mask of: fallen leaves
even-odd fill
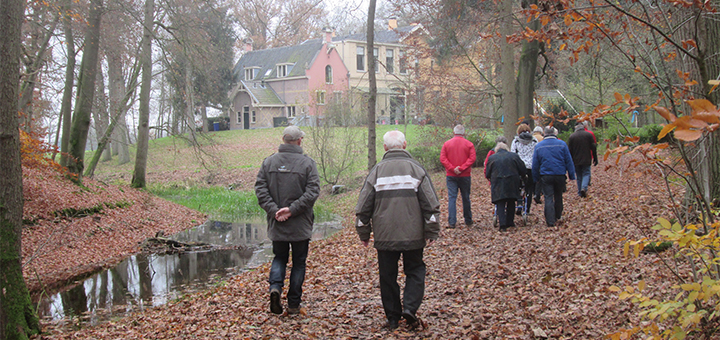
[[[397,331],[382,329],[385,319],[380,298],[375,250],[361,246],[352,226],[352,203],[342,207],[346,228],[328,239],[311,243],[303,299],[303,312],[299,315],[273,316],[268,310],[268,264],[233,277],[225,285],[182,298],[169,304],[96,326],[74,331],[65,330],[59,325],[46,325],[45,339],[146,339],[222,338],[305,339],[527,339],[542,338],[565,339],[595,339],[638,323],[636,307],[619,300],[613,286],[621,287],[637,285],[641,280],[646,294],[661,294],[668,285],[667,275],[655,254],[636,258],[623,256],[622,244],[618,240],[640,238],[656,221],[647,217],[648,210],[661,215],[666,205],[652,200],[661,182],[649,175],[637,177],[612,167],[607,170],[594,167],[589,198],[577,198],[574,181],[568,182],[562,227],[545,228],[541,205],[533,205],[530,226],[514,228],[507,233],[500,233],[491,226],[492,207],[489,201],[489,187],[482,175],[482,169],[473,169],[472,203],[475,226],[444,230],[439,240],[424,251],[427,270],[425,298],[418,314],[427,325],[426,329],[419,331],[408,330],[403,322]],[[446,209],[447,192],[442,184],[435,187],[443,201],[442,210]],[[357,191],[341,195],[338,200],[353,201]],[[443,183],[443,174],[435,174],[434,183]],[[82,242],[102,242],[103,239],[84,238]],[[67,247],[67,257],[80,256]],[[81,242],[73,244],[81,248],[87,246]],[[135,242],[129,238],[122,238],[122,242]],[[642,200],[635,199],[641,195],[647,196]]]

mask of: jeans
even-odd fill
[[[270,289],[277,289],[282,292],[290,250],[292,246],[292,266],[289,283],[289,289],[287,294],[288,304],[288,308],[299,308],[302,296],[302,286],[304,281],[306,269],[306,262],[309,246],[309,240],[293,242],[277,241],[272,241],[274,257],[271,267],[269,277]]]
[[[544,213],[547,226],[554,226],[557,220],[561,218],[563,210],[563,198],[562,196],[566,189],[566,179],[565,175],[546,175],[541,176],[542,190],[545,198],[544,207]]]
[[[515,206],[515,199],[507,199],[496,202],[496,212],[500,228],[505,228],[514,226]]]
[[[456,203],[458,190],[460,191],[462,199],[464,221],[466,225],[473,225],[470,199],[471,177],[461,177],[447,176],[446,180],[448,192],[448,223],[453,226],[457,223],[456,214]]]
[[[582,189],[583,190],[587,191],[590,182],[591,174],[591,165],[582,165],[580,166],[576,165],[575,168],[576,173],[577,185],[578,194],[580,197]]]
[[[381,298],[386,316],[388,320],[400,320],[403,310],[408,310],[415,315],[420,306],[424,295],[426,268],[423,258],[423,248],[419,249],[406,251],[390,251],[378,250],[378,262],[380,282]],[[398,271],[398,262],[401,255],[403,259],[404,272],[406,277],[402,304],[400,298],[400,289],[397,281]]]

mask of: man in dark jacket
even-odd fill
[[[575,131],[568,139],[568,146],[575,168],[577,179],[577,188],[579,197],[586,197],[591,176],[591,164],[598,165],[597,146],[594,136],[586,130],[583,123],[578,123],[575,127]]]
[[[575,168],[567,145],[564,141],[557,139],[555,127],[549,126],[545,128],[545,136],[542,142],[536,145],[532,163],[532,174],[535,181],[540,183],[545,200],[544,209],[545,220],[548,227],[553,227],[562,216],[563,208],[562,194],[566,191],[566,172],[571,180],[575,180]]]
[[[301,145],[304,134],[297,126],[288,126],[283,133],[284,144],[280,144],[278,152],[265,159],[257,176],[255,190],[259,205],[266,211],[269,238],[272,242],[275,257],[272,262],[269,278],[270,288],[270,310],[276,314],[281,314],[283,309],[280,301],[290,249],[292,248],[292,266],[287,297],[289,314],[299,314],[309,243],[312,233],[314,219],[313,206],[319,195],[319,175],[314,160],[304,154]]]
[[[405,136],[399,131],[389,131],[384,136],[384,147],[386,151],[381,162],[372,168],[363,185],[356,208],[356,230],[362,243],[368,246],[372,231],[374,238],[374,247],[377,249],[380,281],[381,297],[387,320],[386,326],[391,329],[397,328],[401,317],[405,318],[410,327],[415,328],[420,324],[416,314],[421,304],[424,294],[426,267],[423,261],[423,251],[425,246],[431,244],[439,236],[439,202],[430,178],[424,168],[405,150],[406,146]],[[402,303],[397,279],[398,271],[398,262],[402,254],[404,269],[406,279]]]
[[[498,143],[495,148],[495,153],[489,157],[485,173],[487,178],[491,184],[491,195],[492,203],[496,205],[496,212],[501,232],[506,231],[508,227],[514,227],[515,202],[521,198],[520,191],[521,193],[522,178],[526,172],[525,164],[517,153],[509,152],[508,146],[504,143]]]

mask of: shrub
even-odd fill
[[[440,155],[442,144],[437,146],[419,146],[414,148],[408,149],[408,152],[417,160],[423,165],[428,172],[440,171],[444,169],[440,161]]]

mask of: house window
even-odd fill
[[[278,78],[283,77],[287,77],[287,65],[278,65]]]
[[[402,74],[407,74],[407,63],[405,53],[403,50],[400,50],[399,53],[399,73]]]
[[[294,106],[288,106],[287,108],[286,106],[287,112],[287,116],[288,118],[292,118],[296,117],[296,107]]]
[[[320,90],[321,91],[317,91],[317,99],[316,101],[318,105],[324,105],[325,103],[325,99],[326,91]]]
[[[356,52],[356,67],[357,71],[363,71],[365,70],[364,65],[365,48],[361,46],[358,46]]]
[[[387,73],[392,74],[394,71],[394,50],[390,49],[386,49],[386,67]]]
[[[254,109],[251,114],[250,119],[251,123],[256,123],[256,112]]]
[[[237,114],[237,121],[236,119],[237,124],[242,124],[242,115],[240,111],[238,111]]]
[[[333,96],[333,100],[334,104],[338,105],[341,104],[342,100],[342,91],[334,91]]]
[[[374,61],[375,71],[377,74],[379,71],[378,64],[379,54],[379,50],[378,48],[374,48],[373,51],[373,57]]]
[[[329,65],[327,65],[325,69],[325,82],[328,84],[332,84],[333,82],[332,67]]]
[[[258,70],[257,68],[246,68],[245,71],[245,78],[243,78],[247,81],[252,80],[257,76]]]

